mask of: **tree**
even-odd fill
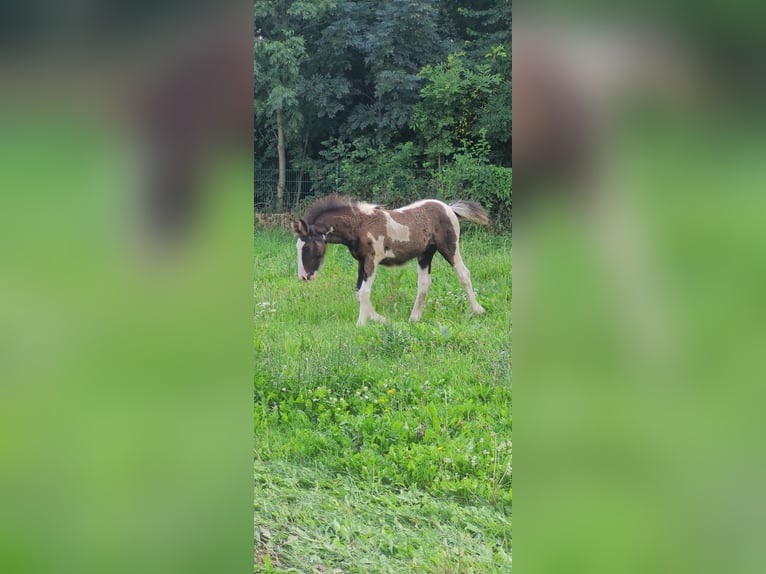
[[[413,107],[417,100],[421,81],[418,74],[423,65],[438,62],[449,52],[449,40],[441,34],[441,14],[437,0],[362,0],[343,4],[349,24],[354,27],[350,46],[352,67],[350,71],[355,98],[351,105],[342,134],[349,139],[370,138],[372,147],[393,145],[406,141]]]
[[[256,0],[255,96],[256,104],[256,147],[264,159],[255,158],[260,166],[279,163],[281,174],[278,195],[283,195],[285,166],[329,170],[327,158],[331,156],[335,174],[342,163],[386,169],[404,159],[419,166],[424,155],[435,167],[451,160],[465,139],[470,146],[479,142],[482,128],[490,148],[488,160],[510,166],[511,134],[511,0],[476,0],[467,8],[451,0]]]
[[[511,166],[512,138],[512,4],[511,0],[474,0],[469,7],[460,7],[456,8],[455,20],[458,32],[465,39],[464,48],[467,60],[473,65],[490,63],[493,73],[501,75],[502,81],[493,92],[480,114],[479,125],[486,130],[486,137],[492,148],[491,157],[494,162],[503,165]]]
[[[491,48],[485,57],[494,72],[502,79],[492,92],[480,113],[478,122],[479,128],[485,130],[487,139],[491,146],[491,158],[495,164],[508,166],[512,165],[512,87],[511,54],[506,51],[506,46],[501,44]]]
[[[254,108],[256,120],[273,124],[277,132],[277,148],[279,173],[277,189],[277,210],[283,209],[287,167],[286,140],[289,132],[294,132],[300,123],[298,108],[297,88],[301,77],[301,64],[307,56],[302,30],[309,24],[336,7],[336,0],[254,0],[255,26],[254,59]]]
[[[490,64],[483,63],[472,67],[465,62],[465,53],[449,54],[446,62],[425,66],[418,75],[426,82],[420,92],[420,100],[415,106],[411,125],[424,140],[426,154],[435,160],[437,168],[441,167],[443,158],[452,154],[462,142],[476,141],[479,136],[479,117],[497,87],[502,81],[500,75],[492,73]]]

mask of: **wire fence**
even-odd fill
[[[278,168],[259,168],[254,170],[254,208],[257,213],[283,213],[299,211],[301,207],[315,199],[331,193],[343,193],[346,184],[339,169],[312,170],[290,169],[286,170],[285,188],[280,199],[278,192]],[[423,197],[428,196],[429,182],[433,180],[433,171],[425,169],[413,169],[411,174],[412,178],[426,183],[423,188]]]
[[[320,197],[337,190],[339,186],[338,172],[336,171],[336,177],[328,177],[326,173],[313,172],[308,170],[290,169],[286,170],[285,188],[281,199],[278,193],[278,169],[254,169],[254,204],[256,212],[269,213],[279,213],[295,211],[301,203],[312,198]]]

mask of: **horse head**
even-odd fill
[[[328,227],[320,225],[308,225],[305,220],[301,219],[291,223],[291,227],[297,238],[296,246],[298,254],[298,274],[300,279],[308,281],[314,278],[322,265],[326,250],[327,234],[332,232],[332,227]]]

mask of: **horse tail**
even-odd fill
[[[449,206],[455,214],[470,221],[484,225],[488,225],[489,221],[488,215],[486,211],[478,202],[458,200],[449,204]]]

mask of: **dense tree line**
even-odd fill
[[[313,170],[344,166],[349,177],[363,178],[362,172],[382,177],[398,168],[424,168],[437,173],[467,157],[491,167],[511,167],[511,0],[477,0],[464,3],[454,0],[254,0],[255,166]],[[368,188],[358,193],[373,193]]]

